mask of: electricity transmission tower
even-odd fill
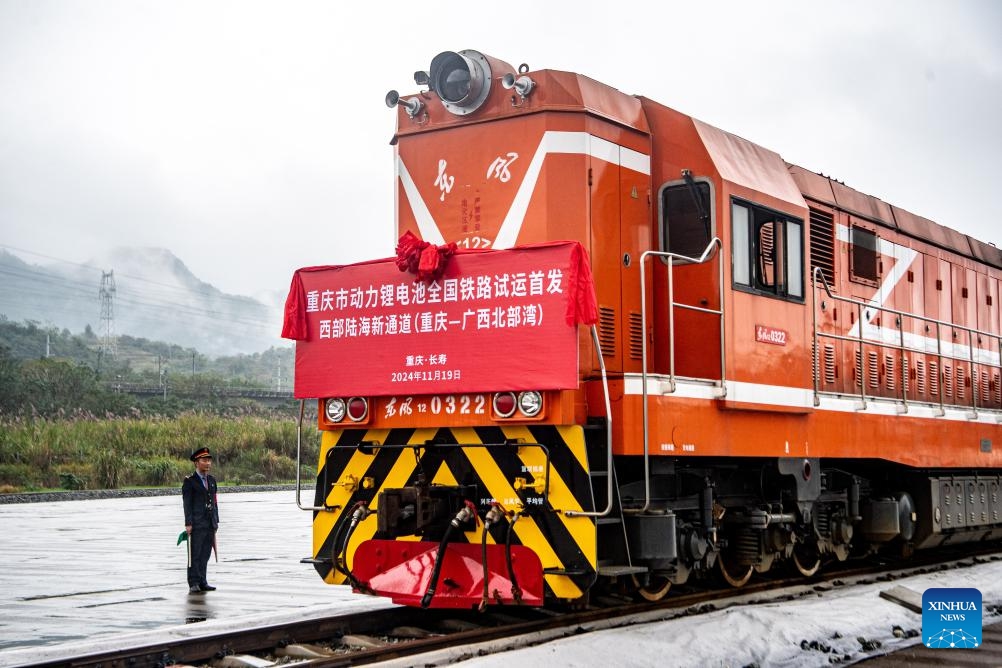
[[[102,272],[101,284],[99,294],[101,305],[101,327],[102,335],[100,349],[101,355],[115,357],[117,353],[116,339],[114,333],[114,316],[113,301],[116,291],[113,270],[108,272]]]

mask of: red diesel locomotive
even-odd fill
[[[779,154],[643,97],[628,95],[579,74],[513,66],[474,50],[441,53],[414,79],[422,92],[385,99],[397,112],[395,147],[397,257],[349,266],[304,268],[293,277],[283,335],[296,340],[296,397],[318,399],[321,446],[313,505],[301,506],[313,512],[313,564],[323,579],[414,606],[457,607],[580,601],[596,587],[613,583],[655,600],[689,578],[715,573],[739,587],[755,573],[789,565],[808,577],[829,561],[880,550],[899,552],[1002,537],[1002,452],[996,448],[1002,417],[1000,286],[1002,252],[991,246],[783,160]]]

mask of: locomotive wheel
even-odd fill
[[[745,567],[736,565],[728,566],[726,562],[725,552],[717,556],[717,564],[721,575],[726,583],[735,588],[739,588],[745,585],[749,580],[753,572],[753,566],[749,565]]]
[[[636,577],[634,575],[634,582],[637,587],[638,594],[644,599],[651,602],[659,601],[667,595],[671,587],[672,583],[668,578],[654,575],[650,577],[648,586],[640,586]]]
[[[799,574],[804,577],[811,577],[819,571],[821,566],[821,557],[816,545],[814,544],[797,543],[794,547],[793,552],[793,564]]]

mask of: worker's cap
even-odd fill
[[[193,452],[190,457],[191,461],[196,461],[202,458],[213,459],[209,449],[207,447],[203,447]]]

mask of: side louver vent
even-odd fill
[[[825,344],[824,349],[824,379],[825,383],[831,385],[835,383],[837,375],[836,374],[835,362],[836,354],[835,346],[831,344]]]
[[[615,334],[616,326],[616,319],[615,310],[611,308],[600,306],[599,311],[598,334],[603,356],[609,357],[616,355],[616,338]]]
[[[836,289],[834,278],[835,246],[833,218],[831,214],[811,209],[810,214],[810,254],[812,277],[815,268],[820,268],[829,286],[834,290]]]
[[[643,356],[643,340],[642,317],[640,313],[632,312],[629,315],[629,325],[630,329],[629,338],[629,354],[631,359],[637,360],[641,360]]]

